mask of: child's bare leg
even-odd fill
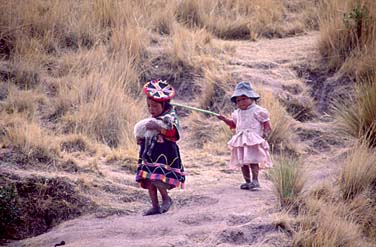
[[[258,164],[251,164],[250,167],[251,165],[252,177],[252,181],[256,181],[258,182],[259,167]]]
[[[250,167],[251,165],[252,177],[252,181],[250,189],[252,190],[256,190],[260,187],[258,178],[259,172],[259,165],[257,164],[251,164]]]
[[[246,183],[250,183],[251,179],[250,181],[250,170],[249,165],[243,165],[241,168],[243,176],[244,180],[245,178]]]
[[[249,165],[243,165],[241,168],[243,176],[244,179],[246,183],[242,184],[241,183],[240,189],[242,189],[249,190],[250,188],[250,170]]]
[[[147,190],[149,190],[149,194],[152,204],[153,208],[158,208],[159,206],[157,191],[156,187],[154,185],[150,185],[149,189]]]
[[[149,196],[151,200],[152,204],[152,208],[151,208],[144,214],[145,216],[149,215],[158,214],[160,213],[160,209],[158,200],[157,189],[154,185],[152,185],[150,181],[146,181],[148,182],[145,182],[146,187],[148,188]]]
[[[164,201],[170,198],[169,197],[167,190],[163,188],[158,187],[158,191],[160,192],[163,202]]]
[[[172,204],[172,200],[169,196],[167,190],[168,189],[158,187],[158,191],[159,191],[162,197],[162,201],[161,212],[164,213],[168,211]]]

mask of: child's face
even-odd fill
[[[151,100],[153,99],[147,98],[147,105],[149,113],[153,116],[151,117],[156,117],[162,114],[163,110],[163,103],[158,102]]]
[[[236,97],[236,104],[238,108],[242,110],[246,110],[254,101],[254,100],[246,96],[243,95],[241,96]]]

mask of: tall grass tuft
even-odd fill
[[[376,239],[376,201],[374,196],[372,195],[373,191],[368,189],[361,194],[357,196],[352,200],[347,202],[347,208],[345,212],[342,213],[345,215],[351,215],[352,218],[361,228],[366,237],[372,242],[375,243]]]
[[[370,146],[375,147],[376,145],[376,77],[363,82],[357,86],[354,98],[348,100],[345,104],[341,103],[335,104],[334,109],[336,114],[337,124],[338,129],[345,133],[355,137],[359,139],[366,139]]]
[[[298,231],[293,237],[292,246],[298,247],[305,246],[329,247],[334,246],[368,246],[363,239],[362,233],[360,228],[353,219],[344,217],[345,216],[340,213],[347,209],[344,204],[335,204],[327,203],[324,201],[311,198],[307,198],[302,206],[300,214],[298,219],[299,223]]]
[[[303,198],[299,207],[298,224],[298,230],[293,239],[293,246],[372,246],[376,239],[375,223],[376,221],[376,201],[374,197],[376,181],[376,156],[373,149],[370,149],[364,141],[359,144],[349,153],[344,167],[338,180],[339,189],[335,188],[330,190],[333,186],[325,188],[323,187],[319,188],[313,193]]]
[[[107,77],[95,73],[81,82],[82,87],[79,91],[78,110],[71,113],[63,117],[67,131],[73,133],[82,133],[112,147],[117,147],[126,140],[134,142],[131,138],[132,133],[129,126],[135,123],[136,119],[139,119],[143,111],[131,111],[136,108],[137,102],[133,101],[129,96],[125,95],[126,89],[121,80],[116,81],[112,81],[111,75]]]
[[[254,39],[260,36],[267,37],[284,37],[292,34],[301,33],[317,26],[314,14],[315,4],[310,1],[301,1],[297,2],[293,1],[259,0],[241,0],[243,1],[231,0],[220,1],[212,0],[203,1],[193,0],[187,0],[179,3],[176,9],[176,14],[178,22],[182,23],[191,28],[205,28],[218,37],[224,39]],[[286,25],[286,13],[293,13],[288,21],[291,25]],[[300,18],[295,17],[300,15]]]
[[[34,118],[38,104],[46,101],[45,96],[34,91],[30,90],[19,90],[14,87],[9,87],[9,92],[5,102],[4,103],[4,107],[5,111],[9,114],[16,114],[14,115],[20,114],[24,115],[26,119],[31,120]]]
[[[343,199],[347,200],[355,198],[356,196],[365,191],[372,188],[376,183],[376,155],[374,150],[368,148],[366,143],[364,141],[354,148],[347,158],[345,166],[342,171],[340,176],[339,183],[340,189]]]
[[[48,163],[56,159],[61,150],[54,140],[54,137],[47,134],[37,123],[33,122],[26,122],[22,116],[11,116],[2,116],[3,123],[0,126],[0,133],[4,134],[0,136],[0,141],[7,147],[15,148],[19,153],[22,157],[18,157],[23,163],[27,164],[29,160],[34,160],[45,163]]]
[[[286,207],[291,206],[296,202],[303,188],[305,180],[300,166],[300,160],[283,155],[274,161],[274,167],[270,171],[270,176],[272,181],[274,185],[275,191],[282,207]]]
[[[347,73],[360,78],[376,70],[376,64],[375,60],[370,58],[375,54],[376,40],[376,3],[372,0],[351,0],[343,1],[339,0],[325,1],[322,0],[320,14],[320,32],[321,36],[319,44],[319,48],[322,55],[328,62],[328,68],[332,70],[337,70],[341,68]]]

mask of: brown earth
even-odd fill
[[[141,213],[149,207],[146,191],[137,187],[132,175],[121,169],[110,168],[99,160],[98,169],[115,180],[128,181],[122,183],[134,187],[133,191],[138,200],[131,200],[126,204],[129,210],[127,215],[113,215],[106,217],[101,217],[97,214],[86,215],[60,224],[42,235],[9,244],[9,246],[52,246],[64,240],[66,246],[236,246],[291,246],[291,238],[285,230],[279,227],[277,223],[280,216],[277,198],[273,192],[272,184],[262,171],[261,178],[261,190],[255,192],[240,190],[239,185],[243,182],[240,171],[229,170],[226,163],[230,160],[228,153],[209,155],[199,150],[191,150],[191,142],[187,137],[179,143],[187,174],[186,190],[172,190],[171,195],[174,202],[172,209],[165,214],[145,217]],[[287,92],[290,97],[300,97],[303,91],[309,93],[303,97],[314,96],[314,92],[306,91],[305,77],[296,69],[308,65],[317,54],[315,45],[319,33],[311,33],[303,36],[270,40],[260,40],[256,42],[240,41],[230,41],[236,48],[236,53],[231,60],[228,68],[236,79],[257,82],[256,86],[271,89],[276,96],[284,97]],[[306,191],[326,179],[333,179],[336,173],[335,164],[340,163],[346,148],[346,141],[333,134],[332,122],[329,116],[322,111],[316,116],[305,118],[303,122],[296,121],[293,126],[301,144],[307,178]],[[183,118],[184,131],[188,134],[190,130]],[[321,105],[316,105],[316,109],[321,109]],[[125,196],[117,193],[118,197]]]

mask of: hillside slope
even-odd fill
[[[112,215],[108,217],[99,217],[95,214],[81,217],[62,223],[43,235],[8,244],[11,246],[52,246],[65,240],[65,246],[290,246],[290,239],[284,230],[278,227],[278,219],[281,217],[276,196],[273,192],[273,187],[263,171],[261,178],[262,190],[255,192],[245,191],[238,189],[242,179],[240,171],[229,170],[226,163],[230,160],[228,153],[209,155],[196,149],[192,149],[192,140],[187,138],[180,141],[181,153],[188,174],[186,190],[172,190],[171,195],[174,202],[173,208],[167,214],[145,217],[141,214],[149,206],[145,191],[138,188],[131,175],[122,169],[109,168],[104,162],[99,161],[97,169],[116,178],[126,180],[126,184],[133,187],[140,200],[129,203],[129,215]],[[238,80],[251,80],[257,88],[270,89],[278,97],[296,97],[300,99],[309,96],[302,93],[310,93],[296,69],[306,64],[316,55],[315,43],[318,37],[317,32],[302,36],[281,39],[261,40],[256,42],[240,41],[230,41],[236,48],[236,52],[227,67],[230,73]],[[329,177],[336,171],[330,167],[341,159],[341,152],[346,148],[345,141],[331,134],[331,122],[326,119],[314,116],[301,122],[296,120],[293,127],[299,139],[305,162],[306,171],[309,172],[307,189]],[[185,136],[189,136],[192,127],[182,118]],[[212,119],[214,125],[217,121]]]

